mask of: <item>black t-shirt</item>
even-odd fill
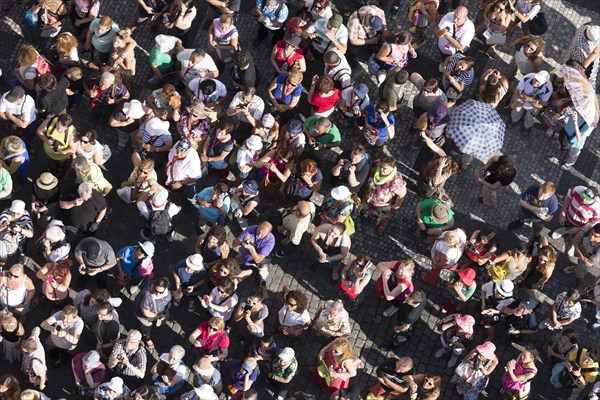
[[[415,307],[410,306],[406,303],[402,303],[402,304],[399,308],[397,315],[399,324],[413,324],[418,321],[426,305],[426,301],[425,300]]]
[[[507,186],[512,183],[514,178],[501,177],[498,173],[498,169],[509,162],[511,162],[507,159],[503,159],[502,157],[497,161],[492,163],[487,170],[489,174],[484,180],[490,184],[494,184],[499,181],[502,186]]]
[[[258,86],[259,82],[259,74],[257,70],[254,62],[251,57],[249,60],[249,64],[248,69],[242,70],[238,67],[234,65],[231,70],[231,77],[234,82],[238,84],[242,85],[246,87],[254,87]]]
[[[379,378],[386,378],[400,386],[406,387],[409,385],[404,381],[402,379],[405,375],[410,374],[410,371],[403,373],[398,373],[395,369],[397,360],[393,358],[389,358],[376,368],[376,376]],[[393,389],[381,383],[381,385],[384,389],[389,392],[393,391]]]
[[[534,312],[529,314],[521,317],[513,315],[507,315],[505,319],[505,324],[507,329],[526,330],[536,330],[538,325],[537,317]],[[520,299],[518,299],[504,309],[514,310],[518,307],[520,303]]]
[[[61,112],[67,108],[68,104],[68,98],[66,90],[69,86],[69,82],[67,78],[63,78],[58,81],[57,86],[54,90],[50,91],[39,100],[39,108],[43,110],[49,114],[57,114]]]
[[[85,201],[82,205],[74,207],[68,210],[66,210],[69,218],[70,225],[81,231],[87,231],[90,224],[94,222],[100,212],[101,211],[106,208],[107,204],[105,198],[98,192],[92,189],[92,194],[89,200]],[[77,184],[68,189],[61,195],[61,201],[72,201],[79,197],[77,190]]]
[[[333,177],[332,182],[334,184],[341,184],[347,186],[352,193],[358,194],[363,186],[369,175],[370,167],[370,158],[367,154],[356,166],[355,176],[357,181],[359,182],[358,185],[353,187],[348,184],[348,177],[349,173],[342,168],[338,177]],[[345,151],[340,155],[336,161],[336,165],[340,159],[350,160],[351,151]]]

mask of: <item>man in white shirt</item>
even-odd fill
[[[45,346],[52,356],[53,352],[56,359],[53,365],[56,368],[60,367],[66,361],[67,355],[67,351],[71,351],[75,349],[78,343],[84,327],[84,322],[78,315],[78,310],[72,305],[66,305],[62,311],[58,311],[41,323],[41,328],[50,332],[45,342]]]
[[[283,259],[288,257],[296,252],[304,234],[308,229],[316,211],[314,203],[302,200],[296,206],[286,209],[280,209],[282,220],[282,225],[277,227],[277,232],[287,238],[282,248],[275,253],[275,257]]]
[[[227,90],[225,85],[217,79],[199,77],[189,81],[188,88],[191,92],[191,96],[194,96],[204,103],[206,110],[212,109],[217,112],[217,108],[227,95]]]
[[[193,199],[196,192],[195,184],[202,176],[201,164],[198,152],[193,150],[191,143],[186,137],[177,142],[169,152],[166,170],[167,178],[165,184],[173,190],[177,190],[183,187],[184,196],[189,199]]]
[[[468,48],[475,35],[475,27],[472,21],[468,19],[468,12],[467,8],[463,6],[458,6],[455,11],[447,14],[442,18],[436,30],[435,34],[438,39],[438,47],[443,59],[458,52],[465,52]]]
[[[524,120],[523,125],[525,129],[521,132],[524,135],[530,134],[534,123],[534,118],[547,104],[553,92],[553,88],[549,73],[543,70],[536,73],[535,72],[525,75],[516,88],[511,104],[511,118],[506,126],[511,129],[522,117]]]
[[[343,20],[342,16],[338,14],[334,14],[331,18],[327,19],[322,18],[317,20],[304,31],[301,36],[304,38],[312,38],[310,52],[307,53],[307,58],[312,58],[309,54],[321,57],[329,50],[337,50],[343,54],[347,51],[348,35],[348,30],[343,24]]]
[[[211,78],[215,78],[219,76],[219,71],[212,57],[201,48],[193,49],[184,49],[177,54],[177,58],[180,68],[180,78],[183,84],[186,86],[195,78],[203,78],[207,77]]]
[[[265,104],[263,99],[256,95],[256,89],[253,87],[248,87],[241,91],[235,94],[227,110],[226,114],[234,120],[234,123],[238,123],[238,125],[232,134],[233,134],[235,141],[246,139],[256,125],[256,121],[261,119],[264,112]]]
[[[31,96],[27,95],[22,87],[17,86],[10,91],[3,94],[0,100],[0,119],[5,120],[18,128],[23,129],[27,128],[36,118],[35,102]]]
[[[323,57],[324,65],[324,75],[326,75],[333,79],[334,85],[340,89],[344,89],[352,85],[353,80],[351,76],[352,70],[344,55],[337,50],[330,50],[325,53]]]

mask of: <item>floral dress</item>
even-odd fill
[[[475,371],[473,365],[473,360],[463,361],[457,368],[455,373],[451,379],[451,383],[455,383],[457,393],[462,394],[464,399],[465,400],[477,400],[481,392],[487,385],[489,381],[489,376],[484,374],[480,371]],[[482,365],[485,369],[493,361],[488,360],[482,361]]]
[[[386,177],[378,178],[378,174],[369,180],[369,184],[366,197],[366,202],[369,207],[369,211],[377,212],[381,218],[385,218],[389,216],[392,202],[395,196],[395,192],[400,191],[405,185],[402,177],[399,172],[396,171],[390,175],[395,175],[390,178]]]

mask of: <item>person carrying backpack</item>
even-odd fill
[[[253,42],[253,47],[256,47],[265,40],[270,32],[272,33],[272,45],[283,39],[284,35],[284,31],[283,26],[288,17],[288,7],[284,4],[282,0],[257,0],[255,8],[252,10],[252,14],[257,18],[259,22],[258,31],[255,39]]]

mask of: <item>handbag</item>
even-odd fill
[[[363,127],[363,136],[368,145],[373,146],[376,144],[378,136],[376,130],[370,130],[365,127]]]
[[[506,34],[499,31],[495,31],[493,32],[488,29],[483,34],[483,35],[486,39],[486,44],[489,45],[504,45],[507,37]]]
[[[427,27],[430,22],[425,16],[421,8],[423,6],[431,2],[424,3],[420,0],[416,0],[410,5],[408,12],[408,19],[414,26],[419,27]]]
[[[103,147],[102,160],[103,158],[104,164],[112,156],[112,152],[108,144],[104,144]]]
[[[531,34],[538,36],[543,35],[547,31],[548,27],[544,12],[539,12],[529,23],[529,29]]]
[[[495,264],[491,266],[488,270],[488,274],[492,280],[493,282],[497,282],[501,280],[504,280],[507,274],[507,267],[512,258],[510,255],[507,259],[502,262],[502,264]]]
[[[293,175],[288,181],[285,186],[284,190],[284,194],[291,197],[295,195],[302,180],[298,175]]]
[[[349,235],[347,236],[351,236],[356,232],[355,228],[355,224],[353,219],[349,213],[345,218],[344,223],[345,229],[345,233]]]
[[[332,379],[330,373],[329,369],[323,360],[321,363],[317,368],[317,374],[326,381],[327,385],[327,386],[331,386]]]

